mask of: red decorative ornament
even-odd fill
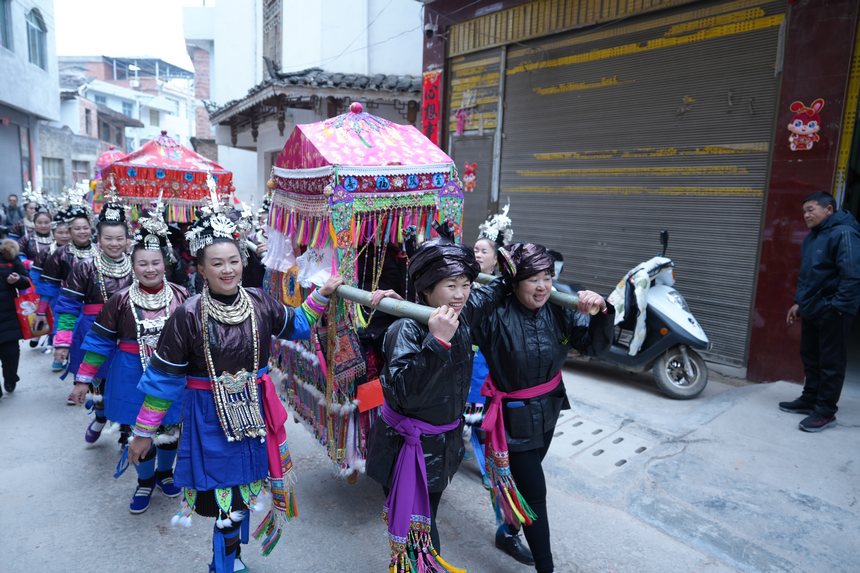
[[[350,111],[355,114],[359,114],[363,112],[363,105],[359,102],[353,102],[350,106]]]
[[[807,107],[802,101],[796,101],[791,104],[790,111],[795,114],[789,123],[787,128],[791,134],[788,139],[791,151],[808,151],[813,149],[814,144],[820,140],[818,133],[821,128],[821,118],[820,113],[825,104],[825,99],[817,98]]]

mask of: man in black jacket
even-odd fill
[[[848,211],[836,211],[836,202],[831,194],[817,191],[804,199],[803,208],[804,220],[810,231],[803,241],[801,267],[793,306],[789,309],[786,320],[789,326],[801,318],[801,356],[805,372],[805,382],[802,394],[797,400],[779,403],[780,410],[808,415],[798,424],[802,431],[817,432],[834,425],[836,421],[835,415],[845,376],[848,340],[851,327],[860,306],[860,225]]]

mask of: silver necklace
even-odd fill
[[[95,247],[91,242],[87,247],[83,248],[79,248],[72,242],[68,243],[69,247],[69,252],[73,254],[77,259],[84,259],[96,256],[96,251]]]
[[[232,305],[227,305],[214,301],[211,297],[208,286],[204,286],[201,301],[204,307],[204,311],[218,322],[228,325],[236,325],[245,321],[253,313],[253,306],[249,296],[244,288],[240,286],[238,290],[238,296]]]
[[[130,257],[124,253],[119,261],[115,261],[106,257],[104,253],[100,253],[102,254],[94,259],[95,265],[101,275],[113,278],[123,278],[130,274],[132,269]]]
[[[143,309],[153,311],[160,310],[169,306],[173,299],[173,292],[167,283],[166,279],[164,280],[163,287],[158,293],[151,294],[141,290],[138,279],[135,277],[129,292],[130,298],[133,304]]]

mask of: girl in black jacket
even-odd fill
[[[23,336],[18,320],[15,301],[19,291],[28,288],[30,284],[27,272],[18,257],[19,247],[15,240],[5,239],[0,242],[0,359],[4,382],[3,386],[8,393],[14,392],[18,379],[18,367],[20,355],[19,341]]]

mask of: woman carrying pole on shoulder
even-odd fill
[[[382,484],[387,496],[384,511],[388,524],[390,548],[390,570],[395,573],[457,571],[440,558],[440,540],[436,525],[436,515],[442,494],[460,465],[465,451],[462,437],[464,408],[469,390],[472,367],[472,347],[470,333],[474,324],[497,304],[504,292],[500,281],[473,293],[471,286],[480,269],[471,250],[453,243],[449,229],[440,229],[440,238],[423,243],[409,258],[408,274],[415,291],[426,305],[436,307],[427,326],[411,318],[399,319],[388,328],[383,344],[386,362],[380,378],[385,399],[381,417],[372,427],[368,445],[367,475]],[[373,305],[384,297],[401,298],[393,291],[376,291]]]
[[[580,291],[578,310],[568,309],[548,303],[552,287],[553,258],[543,246],[529,243],[517,243],[499,250],[499,262],[503,277],[513,290],[471,333],[487,360],[490,374],[481,392],[488,398],[482,425],[487,434],[485,452],[492,484],[493,501],[498,515],[515,530],[522,526],[538,573],[554,572],[546,498],[546,483],[541,463],[549,448],[560,411],[569,407],[561,372],[570,348],[592,354],[600,351],[612,342],[612,309],[600,295],[591,291]]]

